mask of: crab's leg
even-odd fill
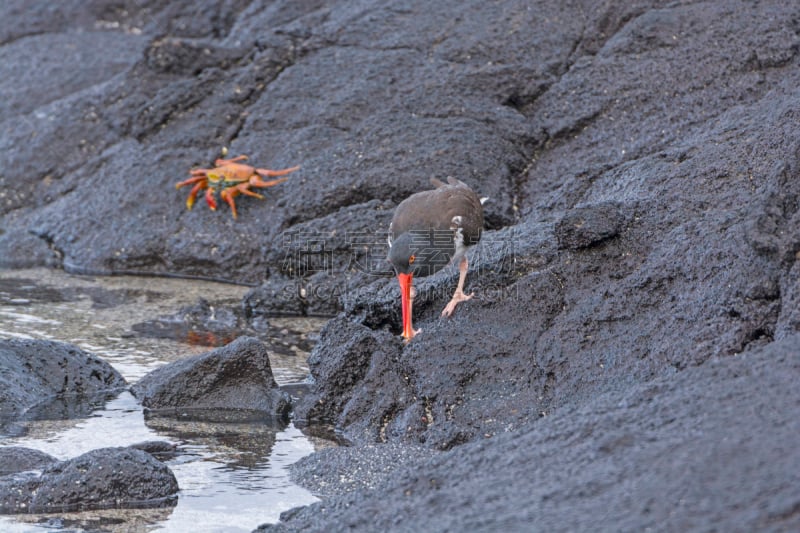
[[[262,180],[259,176],[252,176],[246,184],[247,186],[266,187],[274,186],[284,182],[288,180],[288,178],[280,178],[272,180],[266,181]]]
[[[250,189],[250,182],[246,182],[238,185],[233,188],[238,191],[234,196],[240,193],[249,196],[254,197],[260,199],[264,199],[264,196],[255,192]],[[277,179],[273,181],[278,181]]]
[[[207,183],[200,181],[194,185],[190,192],[189,196],[187,197],[186,204],[187,208],[190,209],[192,208],[198,194],[204,187],[207,187]]]
[[[219,159],[215,160],[215,166],[222,166],[228,164],[234,163],[239,161],[243,161],[248,159],[248,156],[244,155],[242,155],[229,159]]]
[[[273,170],[260,168],[254,169],[257,173],[264,177],[268,177],[283,176],[290,173],[300,169],[300,166],[295,166],[290,168],[279,170]]]
[[[235,207],[235,197],[242,194],[260,199],[264,199],[264,196],[249,189],[250,185],[249,183],[245,182],[230,188],[224,189],[220,194],[221,198],[230,206],[234,218],[237,218],[237,211]]]
[[[234,198],[239,194],[238,185],[237,187],[225,189],[221,191],[220,195],[223,200],[230,206],[233,217],[235,220],[237,217],[237,211],[235,206],[235,202]]]
[[[206,191],[205,195],[205,199],[207,203],[211,210],[216,210],[217,206],[217,203],[213,195],[214,191],[212,188],[208,188]]]
[[[184,186],[196,183],[201,182],[206,179],[204,175],[196,175],[188,179],[175,184],[176,190]]]

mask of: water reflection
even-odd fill
[[[266,421],[245,423],[210,422],[206,420],[178,420],[161,416],[145,417],[140,406],[130,393],[124,392],[100,409],[81,419],[60,420],[48,419],[27,422],[24,436],[3,438],[3,445],[33,448],[62,459],[68,459],[99,447],[124,446],[146,441],[165,440],[175,445],[174,457],[165,461],[175,474],[181,489],[176,508],[155,512],[136,510],[108,510],[59,514],[64,528],[99,528],[105,531],[147,531],[161,525],[175,531],[251,531],[261,523],[277,521],[281,512],[295,506],[308,504],[318,500],[311,493],[290,481],[287,466],[314,451],[314,445],[301,431],[292,425],[270,423]],[[34,525],[51,531],[60,529],[53,515],[16,515],[12,517],[0,517],[0,528],[4,531],[30,531]],[[14,529],[14,523],[24,521],[28,529]]]
[[[307,356],[325,319],[314,317],[281,317],[250,324],[238,317],[241,301],[248,288],[205,281],[122,276],[99,278],[67,275],[62,272],[44,269],[0,270],[0,336],[57,340],[72,343],[107,360],[131,383],[161,364],[206,351],[242,334],[255,336],[266,342],[270,350],[274,376],[279,384],[301,381],[308,375]]]
[[[287,467],[318,447],[332,443],[306,437],[297,427],[260,420],[245,420],[219,413],[174,418],[144,413],[136,399],[127,391],[108,397],[91,398],[75,407],[56,402],[30,412],[26,419],[0,428],[0,446],[25,446],[65,460],[99,447],[127,446],[145,441],[166,441],[175,446],[175,454],[165,460],[179,481],[180,491],[177,506],[171,509],[108,510],[52,515],[17,515],[0,517],[0,531],[74,531],[251,531],[261,523],[277,521],[283,510],[317,501],[313,495],[290,481]],[[190,328],[174,334],[154,335],[140,324],[169,323],[172,317],[194,312],[198,317],[209,311],[214,326],[234,323],[224,310],[237,306],[247,288],[195,281],[142,278],[87,278],[39,269],[32,271],[0,271],[0,336],[58,340],[72,343],[109,361],[131,383],[162,364],[210,349],[193,343],[204,336],[189,337]],[[323,319],[273,319],[259,331],[269,343],[275,380],[282,384],[302,381],[308,373],[306,358]],[[209,330],[219,342],[218,330]]]

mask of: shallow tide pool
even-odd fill
[[[63,460],[97,448],[128,445],[158,439],[176,444],[176,454],[165,462],[173,471],[181,488],[176,507],[157,509],[112,510],[51,514],[0,516],[0,532],[83,531],[131,532],[136,531],[250,532],[262,523],[276,522],[283,511],[318,500],[314,495],[290,481],[287,467],[320,447],[334,445],[331,441],[307,436],[294,426],[264,422],[216,422],[145,417],[137,399],[125,391],[80,418],[64,419],[46,415],[0,429],[0,446],[22,446],[41,450]],[[175,329],[174,335],[162,327],[153,334],[152,320],[172,316],[203,298],[210,313],[237,308],[247,288],[203,281],[160,278],[72,276],[59,271],[32,269],[28,270],[0,270],[0,337],[36,338],[69,342],[105,359],[131,383],[164,363],[213,349],[208,343],[224,343],[226,335]],[[274,376],[280,385],[302,382],[307,376],[306,358],[325,319],[304,318],[272,318],[255,333],[269,345]],[[235,337],[238,331],[229,331],[227,336]]]

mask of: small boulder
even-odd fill
[[[0,447],[0,477],[27,471],[40,469],[58,461],[55,457],[38,450],[22,447],[10,446],[8,447]]]
[[[261,341],[251,337],[241,337],[232,343],[204,354],[190,357],[168,364],[149,373],[132,387],[132,392],[147,409],[164,413],[173,410],[242,410],[278,418],[287,418],[290,407],[290,397],[280,390],[273,377],[267,349]]]
[[[122,376],[105,361],[73,345],[52,341],[29,339],[0,339],[0,422],[16,419],[34,406],[41,407],[54,400],[75,399],[75,403],[84,398],[105,392],[122,389],[128,385]]]
[[[134,324],[131,329],[140,335],[156,338],[178,339],[191,344],[198,344],[213,347],[223,346],[243,335],[256,333],[248,324],[240,309],[232,307],[214,305],[201,297],[195,304],[182,307],[177,313]]]
[[[170,442],[152,440],[154,441],[144,441],[130,445],[131,448],[142,450],[152,455],[157,459],[161,461],[169,460],[177,455],[177,445]]]
[[[10,514],[56,512],[112,508],[144,508],[174,505],[176,493],[179,489],[176,478],[169,468],[144,451],[132,448],[103,448],[93,450],[75,458],[50,464],[38,475],[11,475],[0,478],[0,513]]]

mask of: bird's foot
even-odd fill
[[[422,332],[422,330],[420,329],[416,329],[416,330],[412,328],[409,335],[408,336],[404,335],[403,334],[404,340],[406,344],[410,342],[416,335]]]
[[[440,315],[443,317],[449,317],[454,311],[457,305],[462,302],[469,300],[474,296],[474,293],[464,294],[463,292],[457,291],[453,296],[450,302],[446,306]]]

